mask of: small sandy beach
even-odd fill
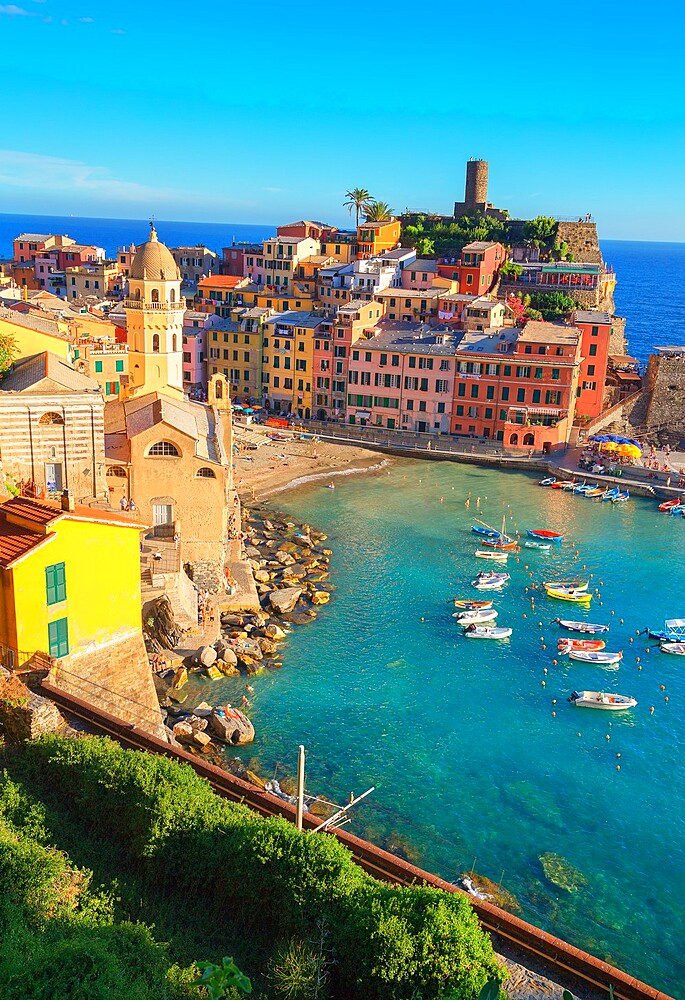
[[[275,431],[258,425],[243,426],[237,423],[234,427],[234,472],[236,489],[244,498],[260,499],[310,480],[323,479],[335,482],[336,477],[366,472],[392,463],[391,457],[368,449],[326,442],[310,437],[301,441],[289,431],[282,432],[283,440],[275,440],[269,437]]]

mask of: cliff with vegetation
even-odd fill
[[[330,835],[304,835],[282,819],[263,819],[244,807],[222,800],[189,768],[162,757],[124,750],[107,739],[50,737],[3,751],[0,785],[0,974],[4,1000],[86,998],[98,1000],[175,1000],[209,995],[195,986],[198,959],[218,962],[228,954],[252,980],[255,997],[366,998],[446,998],[474,1000],[488,979],[503,979],[487,935],[482,932],[466,899],[422,887],[396,888],[375,881],[353,863],[348,851]]]

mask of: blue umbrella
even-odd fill
[[[590,438],[590,441],[593,441],[602,443],[613,439],[606,435],[595,435]]]

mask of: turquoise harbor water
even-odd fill
[[[273,505],[330,533],[335,596],[313,625],[295,630],[286,643],[284,670],[255,677],[252,715],[258,738],[249,751],[267,772],[281,761],[292,774],[301,741],[308,750],[307,788],[342,800],[375,784],[376,792],[356,810],[351,830],[385,846],[400,847],[419,863],[453,881],[471,865],[517,895],[526,918],[676,996],[685,996],[682,945],[685,935],[685,801],[683,769],[685,679],[682,659],[651,651],[636,630],[685,613],[685,521],[656,512],[655,504],[640,500],[614,506],[539,488],[531,476],[446,463],[401,462],[376,475],[338,479],[335,492],[316,483],[276,498]],[[519,563],[510,557],[511,584],[495,601],[500,624],[514,626],[513,638],[502,643],[463,639],[451,618],[450,595],[476,596],[468,581],[485,563],[473,557],[477,537],[470,531],[478,495],[486,522],[498,524],[509,506],[519,530],[542,526],[565,532],[564,544],[548,553],[522,549]],[[606,649],[626,652],[620,669],[603,669],[556,658],[558,631],[551,618],[583,617],[612,623]],[[588,614],[569,604],[537,596],[534,610],[525,587],[533,581],[577,573],[585,566],[600,594]],[[636,696],[639,706],[620,715],[576,709],[565,700],[573,688],[605,689]],[[546,882],[538,858],[545,851],[561,854],[588,878],[588,887],[571,894]],[[225,680],[223,694],[236,697],[243,685]],[[206,682],[205,694],[216,700],[219,682]],[[463,506],[470,491],[472,511]]]

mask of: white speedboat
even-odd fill
[[[637,700],[629,696],[595,691],[585,691],[573,692],[568,700],[574,702],[577,707],[614,711],[624,710],[632,708],[637,705]]]
[[[472,581],[472,586],[481,591],[498,591],[502,589],[506,581],[502,579],[492,580],[477,580]]]
[[[512,635],[512,628],[504,627],[496,627],[469,625],[465,630],[464,635],[469,638],[486,639],[493,639],[498,640],[507,638]]]
[[[660,647],[661,651],[671,654],[678,655],[685,655],[685,642],[665,642]]]
[[[458,612],[454,613],[453,617],[457,619],[458,624],[464,627],[471,624],[478,624],[493,621],[498,617],[498,611],[493,609],[479,609],[481,610]]]
[[[588,634],[595,634],[604,633],[609,631],[609,625],[592,623],[583,621],[563,620],[565,619],[556,618],[551,621],[570,631]]]
[[[474,553],[475,557],[500,562],[506,562],[508,556],[508,552],[502,552],[498,551],[477,549]]]
[[[575,660],[587,663],[599,665],[606,665],[618,663],[623,657],[623,652],[611,652],[604,650],[596,651],[571,649],[568,654],[569,658]]]

